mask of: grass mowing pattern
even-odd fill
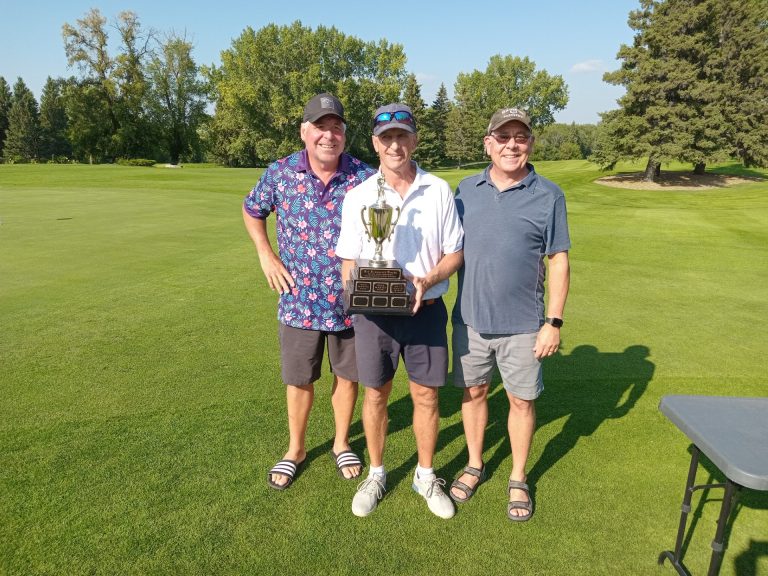
[[[566,311],[563,352],[545,363],[545,392],[537,405],[539,426],[529,464],[537,508],[534,520],[521,526],[506,521],[505,489],[511,454],[505,437],[506,400],[498,382],[492,390],[485,456],[491,476],[452,521],[440,521],[409,487],[416,460],[410,421],[411,405],[401,372],[393,390],[386,457],[390,491],[374,515],[357,520],[349,510],[356,483],[340,481],[328,453],[333,432],[327,375],[318,385],[308,436],[309,463],[290,490],[280,494],[268,488],[264,476],[286,446],[285,406],[277,346],[276,296],[269,291],[241,223],[240,202],[261,171],[195,167],[173,170],[108,166],[0,166],[0,574],[473,574],[667,574],[673,570],[656,566],[657,553],[673,545],[689,456],[685,437],[657,411],[660,396],[671,393],[764,396],[767,303],[768,183],[693,192],[634,191],[604,187],[591,182],[601,174],[585,161],[537,163],[537,169],[566,190],[572,238],[572,286]],[[721,574],[756,574],[768,570],[765,546],[768,506],[766,494],[744,492]],[[441,430],[435,464],[449,483],[466,463],[458,392],[450,386],[441,391]],[[713,491],[706,502],[694,498],[694,531],[685,561],[694,574],[706,571],[721,493]],[[353,447],[361,454],[364,447],[358,404],[353,426]],[[438,172],[453,185],[471,171]],[[700,483],[716,472],[711,466],[700,472]]]

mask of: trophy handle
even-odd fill
[[[400,213],[400,208],[398,207],[394,207],[397,212],[394,220],[391,224],[391,228],[393,232],[395,227],[396,226],[399,219]]]
[[[365,219],[365,214],[367,207],[363,206],[360,213],[361,218],[364,228],[366,235],[368,239],[372,239],[371,235],[368,229],[368,224]]]

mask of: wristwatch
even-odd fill
[[[562,319],[561,318],[547,317],[546,317],[544,321],[544,322],[553,326],[554,327],[558,328],[562,327],[564,323]]]

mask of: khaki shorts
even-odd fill
[[[500,335],[480,334],[464,324],[456,323],[453,328],[452,342],[453,346],[453,365],[454,385],[458,387],[469,387],[491,383],[494,367],[498,368],[505,389],[515,397],[524,400],[534,400],[543,392],[542,363],[535,358],[533,350],[538,333],[522,334],[504,334]]]
[[[281,355],[281,369],[283,382],[288,385],[301,386],[311,384],[320,378],[324,350],[327,344],[329,367],[332,373],[341,378],[356,382],[358,381],[353,328],[337,332],[328,332],[290,327],[280,323],[279,328],[279,336]]]

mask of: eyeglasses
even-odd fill
[[[514,139],[515,142],[519,144],[524,144],[528,142],[531,136],[530,134],[524,134],[520,133],[512,135],[513,134],[500,134],[493,132],[489,133],[498,143],[503,145],[508,143],[510,140]]]
[[[395,121],[413,126],[415,126],[415,120],[410,112],[404,111],[398,111],[394,112],[384,112],[377,115],[374,119],[374,127],[383,124]]]

